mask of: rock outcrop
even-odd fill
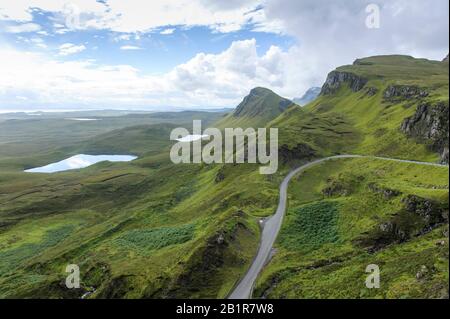
[[[291,148],[284,144],[279,148],[279,156],[283,163],[286,163],[294,160],[309,159],[315,156],[316,153],[309,145],[301,143],[294,146],[296,147]]]
[[[441,225],[448,223],[448,205],[444,205],[435,201],[417,196],[413,195],[408,195],[402,201],[404,207],[389,219],[382,222],[373,229],[365,234],[355,242],[364,247],[372,253],[384,248],[389,245],[396,243],[401,243],[409,240],[415,237],[420,236],[429,232]]]
[[[340,89],[343,84],[347,84],[353,92],[357,92],[361,90],[366,84],[368,80],[353,73],[347,72],[336,71],[332,71],[328,76],[326,81],[322,88],[321,95],[328,95],[332,94],[336,92]]]
[[[365,95],[371,97],[371,96],[375,96],[378,92],[378,89],[375,87],[368,87],[365,92],[366,92]]]
[[[412,214],[418,215],[424,219],[428,225],[428,226],[432,227],[438,224],[448,221],[448,208],[444,209],[441,204],[428,199],[419,197],[415,195],[409,195],[402,200],[403,204],[404,203],[406,211]]]
[[[433,106],[428,103],[423,103],[418,106],[415,114],[411,117],[405,119],[401,126],[401,130],[408,136],[416,139],[420,142],[429,144],[433,151],[439,152],[441,156],[441,162],[448,164],[449,160],[449,107],[448,103],[441,102]]]
[[[384,91],[383,95],[384,99],[388,100],[395,99],[403,99],[422,98],[426,97],[430,94],[426,90],[417,86],[403,85],[391,85]]]
[[[215,180],[216,183],[220,183],[221,182],[225,179],[225,175],[223,170],[223,166],[218,172],[216,175]]]
[[[368,186],[371,191],[375,193],[383,195],[383,196],[385,200],[389,200],[401,194],[401,192],[393,189],[381,187],[374,183],[370,183]]]

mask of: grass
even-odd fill
[[[280,128],[280,143],[294,145],[300,142],[309,144],[315,149],[318,156],[322,156],[339,153],[348,153],[430,161],[436,162],[439,158],[438,154],[431,151],[427,145],[422,142],[407,137],[400,129],[403,120],[415,113],[417,105],[427,102],[433,104],[439,101],[448,101],[448,64],[402,56],[382,56],[362,59],[358,64],[340,67],[337,71],[348,72],[364,77],[369,81],[361,91],[355,93],[348,86],[344,85],[333,95],[320,96],[310,104],[302,108],[292,107],[271,122],[270,126]],[[430,95],[426,98],[402,99],[387,102],[383,97],[383,92],[391,85],[416,85],[428,91]],[[376,89],[376,95],[367,95],[366,89],[370,87]]]
[[[100,122],[74,122],[62,120],[68,115],[54,114],[33,120],[20,115],[0,118],[0,298],[79,298],[88,286],[97,289],[89,298],[224,298],[244,274],[256,252],[260,233],[258,219],[273,214],[277,204],[279,183],[292,166],[314,157],[348,153],[436,161],[439,157],[425,145],[405,137],[399,128],[404,118],[412,115],[420,100],[384,102],[382,95],[385,88],[392,84],[414,84],[429,90],[428,103],[448,99],[448,67],[435,62],[393,56],[367,59],[361,64],[341,68],[369,78],[367,85],[379,89],[376,95],[368,96],[362,91],[355,93],[344,86],[334,95],[322,96],[306,107],[291,106],[284,112],[279,111],[279,97],[271,94],[267,100],[257,100],[246,115],[234,121],[220,114],[193,112],[103,116],[99,114],[79,115],[100,117]],[[365,159],[346,159],[324,163],[302,173],[292,180],[289,189],[289,208],[277,246],[277,253],[260,278],[255,293],[269,297],[308,298],[387,298],[440,297],[448,287],[448,239],[442,234],[448,226],[440,225],[432,231],[402,243],[397,243],[371,254],[357,242],[383,222],[390,221],[404,206],[402,199],[409,195],[416,195],[448,206],[448,169]],[[191,127],[193,118],[233,127],[237,126],[278,127],[280,147],[294,155],[295,161],[281,164],[278,172],[271,176],[259,175],[257,164],[226,165],[173,165],[169,160],[168,132],[175,126]],[[23,169],[44,165],[80,153],[138,154],[140,159],[127,163],[100,163],[86,169],[49,175],[23,173]],[[80,265],[83,290],[75,293],[60,286],[66,275],[65,266],[73,263]],[[382,272],[382,290],[370,291],[364,288],[365,265],[378,262]],[[416,274],[424,264],[431,271],[421,280],[416,280]],[[387,199],[378,189],[398,190],[399,195]],[[312,149],[313,155],[300,154],[304,148]],[[444,239],[445,245],[435,245]]]
[[[78,298],[78,294],[73,294],[57,284],[66,277],[65,266],[74,263],[80,265],[83,288],[95,287],[97,292],[90,297],[116,297],[125,298],[195,296],[205,298],[224,297],[243,274],[256,251],[255,243],[259,234],[255,216],[266,216],[272,213],[276,203],[277,192],[276,187],[277,179],[268,179],[258,174],[258,165],[240,165],[235,167],[216,165],[174,165],[169,162],[169,147],[167,131],[174,125],[161,124],[150,126],[135,126],[98,135],[88,140],[75,141],[65,148],[54,147],[50,152],[44,147],[25,158],[21,157],[20,144],[15,145],[17,152],[0,158],[3,165],[0,174],[0,229],[2,264],[15,271],[0,276],[0,297],[13,297]],[[113,151],[138,154],[140,159],[127,163],[100,163],[86,169],[55,174],[28,174],[21,172],[24,168],[48,163],[71,154],[90,149],[105,152]],[[43,235],[46,229],[58,228],[61,224],[73,227],[73,232],[61,244],[49,245]],[[216,183],[216,175],[221,169],[225,180]],[[41,247],[38,254],[28,254],[31,247]],[[219,245],[217,239],[221,233],[226,243]],[[249,184],[243,184],[242,179],[248,179]],[[45,145],[48,141],[37,142]]]
[[[151,229],[132,230],[125,233],[116,239],[116,244],[126,249],[134,249],[145,252],[160,249],[172,245],[185,243],[194,237],[195,225],[184,225],[186,226],[174,227],[166,227]]]
[[[250,128],[254,128],[254,129],[266,127],[269,122],[281,114],[290,106],[295,105],[290,101],[278,95],[272,91],[264,88],[255,88],[250,93],[236,108],[234,112],[230,113],[214,124],[220,129],[238,127],[243,129]]]
[[[420,236],[411,238],[405,242],[392,244],[372,254],[359,244],[359,239],[364,238],[384,222],[394,220],[404,207],[403,199],[412,194],[438,202],[448,211],[448,169],[366,159],[342,159],[323,163],[304,172],[292,181],[289,187],[289,210],[276,245],[277,253],[262,274],[255,291],[256,296],[265,296],[271,298],[439,298],[448,294],[448,238],[443,234],[449,227],[445,223]],[[378,264],[381,270],[381,288],[372,290],[365,288],[365,267],[370,264]],[[423,265],[429,269],[428,275],[419,280],[415,277]],[[397,194],[387,198],[380,189],[397,190]],[[333,194],[323,192],[336,184],[342,185]],[[442,241],[443,245],[436,245]]]
[[[289,214],[289,217],[284,223],[283,231],[281,235],[280,246],[293,250],[309,251],[318,248],[324,244],[336,242],[339,239],[337,229],[337,224],[338,210],[335,203],[326,201],[321,201],[315,203],[299,207]]]
[[[4,276],[12,273],[17,270],[17,265],[23,263],[48,249],[49,249],[58,244],[70,235],[74,228],[72,225],[67,225],[54,229],[48,230],[39,242],[25,243],[10,249],[0,251],[0,276]]]

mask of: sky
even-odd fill
[[[141,0],[0,0],[0,111],[22,110],[127,109],[163,110],[235,107],[253,87],[261,86],[266,87],[287,98],[299,97],[310,87],[322,85],[328,73],[338,66],[351,63],[357,58],[385,54],[403,54],[440,61],[448,54],[449,40],[449,2],[445,0],[156,0],[149,1]]]

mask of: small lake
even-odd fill
[[[71,170],[85,168],[100,162],[106,161],[113,162],[127,162],[135,160],[138,157],[129,155],[90,155],[78,154],[62,161],[54,163],[44,166],[31,169],[25,170],[25,172],[32,173],[53,173]]]
[[[181,138],[177,139],[177,141],[182,142],[191,142],[199,140],[205,138],[210,137],[207,135],[188,135]]]

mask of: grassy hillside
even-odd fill
[[[276,245],[277,253],[259,280],[255,295],[273,298],[448,298],[448,169],[365,159],[343,159],[322,164],[303,173],[294,179],[289,188],[289,209]],[[371,264],[379,265],[381,273],[381,289],[369,289],[365,287],[366,267]]]
[[[192,112],[194,111],[141,114],[128,114],[119,116],[115,111],[106,112],[105,116],[100,116],[100,112],[56,113],[43,113],[39,116],[27,116],[21,113],[15,114],[0,114],[0,158],[16,158],[20,156],[28,157],[30,153],[33,154],[53,151],[57,148],[70,147],[74,144],[112,131],[135,126],[161,124],[163,123],[186,127],[192,127],[192,119],[202,120],[205,125],[216,121],[224,115],[223,113],[203,112]],[[73,118],[93,119],[96,121],[78,121]]]
[[[448,169],[364,159],[345,159],[326,163],[308,170],[294,180],[289,188],[289,209],[276,245],[276,254],[259,279],[255,292],[255,297],[278,298],[448,298]],[[319,98],[304,108],[291,108],[269,124],[280,128],[281,140],[292,148],[300,143],[314,150],[315,157],[342,153],[372,155],[436,162],[441,160],[446,147],[448,161],[448,64],[402,56],[381,56],[357,60],[353,65],[340,67],[330,74]],[[369,290],[365,287],[366,267],[371,264],[378,264],[381,270],[381,288]]]
[[[148,126],[135,126],[106,133],[59,148],[43,148],[26,157],[1,158],[3,164],[0,177],[0,298],[25,297],[78,298],[90,291],[89,298],[112,297],[118,298],[225,297],[244,271],[256,252],[259,231],[257,217],[271,215],[276,203],[278,177],[267,178],[258,174],[258,165],[229,166],[215,165],[173,165],[169,159],[169,132],[176,124],[157,124]],[[53,174],[23,174],[23,169],[59,160],[77,152],[139,154],[139,159],[129,163],[101,163],[85,169]],[[65,266],[74,263],[81,267],[82,289],[73,291],[64,288]]]
[[[281,140],[293,145],[299,142],[306,142],[321,155],[342,152],[395,157],[431,161],[439,161],[439,154],[430,148],[427,142],[408,137],[401,129],[402,124],[405,119],[415,114],[418,105],[445,103],[448,111],[448,64],[440,62],[417,59],[405,56],[381,56],[357,60],[353,65],[344,66],[331,73],[322,91],[321,96],[303,109],[293,108],[279,116],[269,125],[279,127]]]
[[[0,124],[0,298],[25,297],[79,298],[85,294],[89,298],[210,298],[225,297],[245,272],[256,252],[260,236],[259,218],[273,214],[277,204],[279,183],[291,167],[311,159],[335,154],[354,153],[431,161],[438,161],[444,144],[435,142],[449,131],[441,131],[441,110],[448,106],[448,64],[398,56],[366,58],[331,73],[318,99],[302,108],[266,89],[256,87],[230,115],[201,112],[116,116],[90,122],[74,122],[60,118],[24,119],[4,119]],[[277,253],[257,283],[256,296],[283,297],[341,297],[354,298],[377,297],[441,297],[448,291],[448,238],[448,169],[364,159],[347,159],[324,164],[304,173],[289,188],[289,211],[277,244]],[[271,176],[260,175],[255,164],[173,165],[169,158],[171,128],[182,126],[191,129],[193,119],[202,119],[206,125],[221,127],[279,127],[280,169]],[[137,154],[139,159],[126,163],[100,163],[85,169],[47,175],[22,173],[24,169],[44,165],[78,153],[99,154]],[[363,287],[367,263],[379,263],[385,281],[381,290],[369,291]],[[82,290],[69,290],[64,287],[65,265],[74,263],[81,266]]]
[[[217,123],[216,122],[216,127],[221,128],[232,128],[236,127],[245,128],[251,127],[256,129],[262,127],[282,113],[290,106],[295,104],[289,100],[281,97],[272,91],[265,88],[254,88],[243,100],[236,108],[233,112],[229,114]]]

